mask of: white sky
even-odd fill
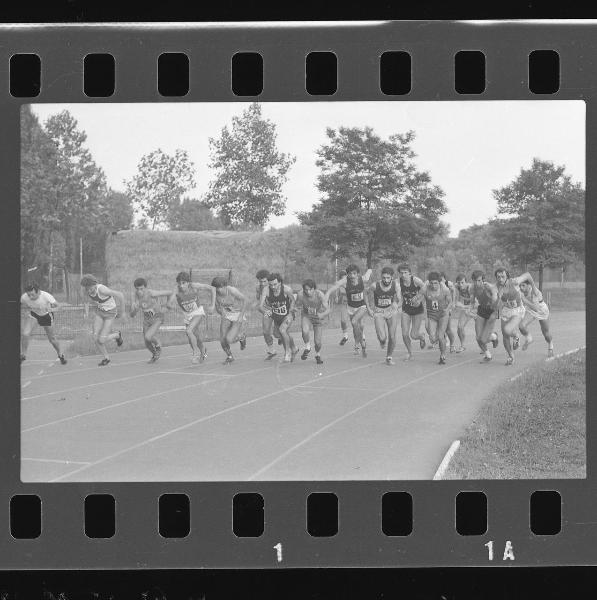
[[[429,171],[433,182],[444,189],[448,212],[442,219],[450,225],[451,236],[472,224],[485,222],[497,213],[491,190],[506,185],[516,177],[522,167],[529,168],[534,157],[565,165],[573,179],[585,185],[585,104],[581,101],[536,101],[350,102],[261,103],[263,116],[276,123],[278,150],[296,155],[297,161],[289,172],[284,192],[288,200],[286,215],[272,218],[270,225],[278,228],[297,221],[294,214],[297,210],[307,210],[320,198],[316,186],[317,170],[315,150],[326,142],[325,127],[370,126],[383,137],[413,129],[417,135],[413,148],[417,154],[415,161],[420,169]],[[196,187],[188,196],[199,198],[207,190],[210,178],[208,137],[218,137],[222,128],[247,107],[248,103],[213,103],[107,104],[47,104],[31,105],[43,123],[50,115],[66,109],[71,112],[87,135],[87,146],[113,189],[124,191],[124,181],[134,177],[140,157],[158,148],[170,153],[179,148],[187,151],[196,168]]]

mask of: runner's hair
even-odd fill
[[[506,274],[507,279],[510,279],[510,274],[508,270],[504,267],[499,267],[495,270],[494,275],[497,279],[497,274],[503,272]]]
[[[177,283],[186,282],[190,283],[191,282],[191,278],[189,273],[184,271],[182,271],[178,273],[176,277],[176,281]]]
[[[461,273],[457,275],[456,280],[457,283],[461,281],[465,281],[466,280],[466,276],[463,274]]]
[[[270,274],[268,270],[264,269],[261,269],[257,271],[256,276],[257,279],[261,279],[268,278],[269,274]]]
[[[217,276],[211,281],[211,286],[217,289],[225,287],[228,285],[227,279],[221,276]]]
[[[82,278],[79,284],[83,287],[89,287],[98,284],[98,280],[97,279],[94,275],[90,274],[85,274]]]
[[[358,275],[360,272],[359,268],[358,266],[354,264],[351,264],[346,267],[346,275],[347,275],[352,272],[356,272]]]
[[[142,287],[140,286],[147,287],[147,281],[145,278],[139,277],[140,278],[135,279],[134,284],[133,284],[135,288]]]
[[[434,271],[433,271],[429,273],[427,278],[429,281],[433,281],[434,280],[439,282],[441,277],[439,273]]]
[[[317,287],[315,281],[312,279],[307,279],[303,281],[302,285],[303,289],[304,287],[308,287],[314,289]]]
[[[272,281],[277,280],[281,283],[279,284],[283,284],[283,279],[280,273],[270,273],[268,276],[268,281]]]
[[[480,276],[483,280],[485,277],[485,273],[481,270],[474,270],[472,273],[471,277],[473,281],[479,278]]]
[[[35,281],[33,281],[28,283],[25,287],[25,292],[28,292],[33,291],[38,292],[40,288],[38,283]]]
[[[394,274],[394,270],[391,267],[387,266],[385,267],[383,267],[381,272],[383,276],[385,274],[390,274],[393,278]]]

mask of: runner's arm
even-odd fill
[[[241,302],[240,313],[240,318],[242,319],[246,311],[247,305],[247,300],[246,296],[235,287],[229,286],[228,288],[232,296]]]
[[[369,268],[362,277],[362,278],[364,282],[368,282],[371,276],[373,271]]]
[[[522,282],[529,280],[533,286],[534,282],[532,277],[530,273],[528,272],[523,273],[523,274],[516,277],[512,277],[511,280],[515,285],[518,285]]]
[[[326,299],[330,299],[329,298],[333,292],[342,287],[345,287],[347,282],[347,278],[343,277],[335,283],[326,291],[325,296],[326,294]]]
[[[172,294],[172,290],[150,290],[150,294],[152,298],[156,298],[164,296],[168,296],[168,297]]]
[[[329,298],[327,302],[325,300],[325,295],[323,292],[319,292],[321,293],[321,299],[322,303],[324,306],[324,310],[318,314],[319,318],[323,318],[329,314],[330,314],[332,309],[329,300]]]
[[[120,291],[114,290],[106,286],[102,286],[103,292],[108,294],[118,299],[120,303],[121,307],[120,311],[117,310],[117,316],[121,316],[124,315],[126,309],[125,300],[124,294]]]
[[[176,292],[174,291],[175,292],[170,292],[170,293],[169,297],[165,306],[167,310],[170,310],[174,309],[176,301]]]
[[[370,294],[371,290],[375,287],[375,283],[365,287],[363,296],[367,310],[368,313],[371,317],[374,314],[370,304]]]

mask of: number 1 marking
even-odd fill
[[[272,547],[276,550],[277,556],[277,560],[278,562],[282,562],[283,558],[282,553],[282,545],[283,544],[279,543]]]
[[[488,548],[488,558],[491,562],[493,559],[493,541],[490,541],[484,545]]]

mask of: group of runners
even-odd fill
[[[495,283],[488,282],[483,271],[475,270],[469,282],[462,273],[451,283],[444,273],[431,271],[424,280],[414,275],[406,263],[398,267],[398,278],[391,266],[383,267],[378,281],[371,281],[372,271],[368,269],[362,276],[358,265],[349,265],[336,283],[323,293],[312,279],[305,280],[296,295],[280,274],[263,269],[256,272],[257,284],[252,300],[222,277],[215,277],[210,284],[193,282],[188,272],[177,273],[175,289],[151,289],[145,278],[134,279],[134,300],[129,315],[133,317],[142,312],[144,342],[151,355],[150,364],[159,360],[162,349],[157,334],[165,319],[165,312],[178,305],[182,313],[185,330],[192,352],[191,363],[201,363],[208,357],[202,334],[206,314],[220,314],[220,344],[225,354],[225,365],[234,362],[232,346],[238,342],[242,351],[246,348],[246,324],[248,311],[257,310],[262,316],[262,331],[266,346],[265,360],[272,360],[278,353],[274,338],[283,349],[282,362],[292,362],[300,351],[289,329],[296,318],[300,319],[303,344],[301,359],[307,360],[312,351],[311,330],[313,334],[315,362],[322,364],[322,334],[333,304],[340,304],[342,335],[339,343],[344,346],[349,338],[349,323],[352,329],[355,353],[368,357],[363,321],[368,314],[373,318],[378,341],[386,353],[385,363],[393,366],[399,322],[407,360],[413,360],[412,343],[418,341],[421,349],[439,347],[439,364],[445,364],[447,351],[459,353],[465,350],[465,325],[474,318],[476,341],[486,363],[492,360],[490,348],[499,345],[495,322],[500,321],[507,366],[514,363],[514,351],[520,347],[520,336],[524,338],[521,349],[526,350],[534,340],[528,328],[536,319],[548,346],[548,356],[553,356],[553,342],[549,327],[549,309],[529,272],[513,278],[505,267],[494,272]],[[102,357],[99,366],[107,366],[111,361],[106,345],[112,340],[120,347],[123,343],[122,331],[113,331],[114,320],[126,313],[124,294],[98,282],[94,275],[82,276],[81,285],[94,308],[93,337]],[[59,306],[54,297],[32,282],[25,289],[20,303],[30,311],[22,332],[21,361],[25,360],[32,328],[36,323],[43,327],[62,364],[67,362],[53,331],[54,312]],[[209,294],[209,302],[203,306],[198,298],[201,291]]]

